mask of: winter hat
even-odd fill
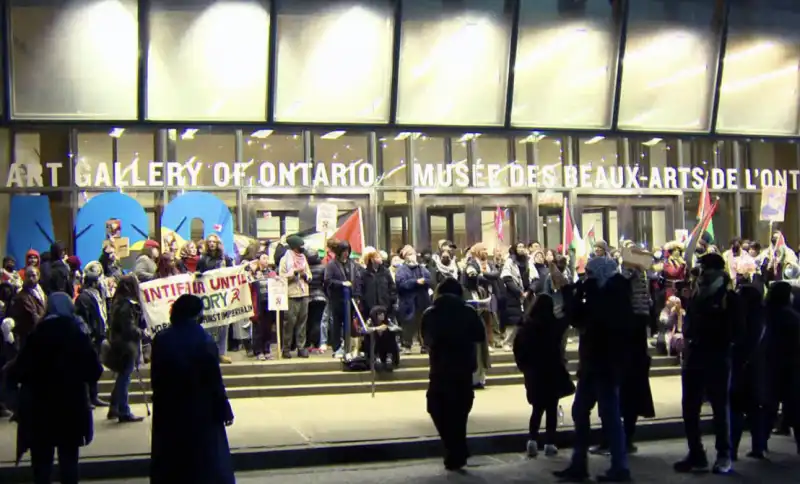
[[[705,231],[701,237],[701,240],[706,243],[705,244],[709,245],[713,244],[714,241],[712,235],[707,231]]]
[[[720,254],[716,253],[708,253],[699,258],[700,263],[703,269],[708,270],[724,270],[726,265],[724,258]]]
[[[597,280],[599,286],[602,287],[614,275],[618,273],[618,268],[617,264],[613,259],[606,257],[596,257],[589,260],[586,265],[586,273],[588,278]]]
[[[608,243],[602,240],[597,240],[594,246],[595,248],[599,248],[605,251],[606,254],[609,254],[610,250]]]
[[[76,255],[72,255],[67,258],[67,263],[71,270],[74,271],[79,271],[81,266],[82,265],[80,260]]]
[[[202,313],[203,309],[203,304],[201,299],[195,295],[185,294],[179,297],[173,304],[170,314],[170,323],[174,324],[193,319]]]
[[[286,242],[289,248],[293,250],[302,248],[304,246],[304,242],[303,238],[297,235],[292,235],[286,238]]]
[[[147,239],[144,243],[143,247],[146,249],[150,249],[154,248],[156,249],[160,249],[160,244],[156,241],[151,239]]]

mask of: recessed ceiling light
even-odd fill
[[[265,130],[258,130],[250,134],[252,135],[249,135],[253,138],[263,139],[268,137],[269,136],[273,133],[273,130],[263,129]]]
[[[595,144],[605,139],[603,136],[596,136],[586,141],[585,144],[588,145]]]
[[[200,130],[196,129],[186,129],[180,136],[182,140],[190,140],[194,139],[195,134]]]
[[[116,138],[120,138],[123,134],[125,130],[124,128],[114,128],[109,132],[109,136]]]
[[[345,134],[346,134],[346,131],[342,130],[338,130],[340,131],[332,131],[325,134],[321,136],[321,139],[332,140],[338,139],[339,138]]]

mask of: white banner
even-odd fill
[[[198,278],[191,274],[183,274],[140,284],[140,299],[146,320],[154,334],[168,326],[171,307],[174,301],[183,294],[194,294],[203,300],[203,327],[207,328],[247,321],[253,314],[252,298],[244,265],[208,271]]]

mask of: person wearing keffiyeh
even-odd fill
[[[289,308],[282,326],[282,356],[290,359],[290,352],[293,341],[296,342],[298,358],[308,358],[308,351],[305,347],[306,343],[306,326],[308,313],[309,295],[309,282],[311,278],[311,272],[304,251],[304,241],[300,236],[292,235],[287,238],[288,249],[280,260],[279,267],[279,276],[286,278],[288,283],[288,302]]]

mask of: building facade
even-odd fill
[[[783,230],[790,244],[800,243],[800,143],[800,5],[790,0],[442,0],[287,1],[129,0],[4,0],[2,125],[0,136],[0,227],[7,230],[0,249],[18,256],[31,247],[45,251],[51,239],[63,240],[80,255],[100,252],[97,228],[116,218],[132,241],[160,237],[165,218],[189,225],[194,239],[225,226],[237,233],[269,239],[314,228],[317,204],[336,203],[340,214],[362,208],[366,243],[395,251],[408,242],[421,249],[447,237],[463,248],[482,239],[490,245],[536,239],[553,248],[561,242],[565,202],[583,231],[590,229],[614,246],[624,237],[655,248],[695,225],[700,192],[705,182],[720,205],[713,224],[720,245],[737,235],[767,242],[771,227]],[[784,222],[762,221],[762,188],[786,187]],[[200,204],[173,203],[195,191],[215,196]],[[508,215],[500,241],[494,219],[498,207]],[[103,193],[123,193],[124,197],[96,199]]]

